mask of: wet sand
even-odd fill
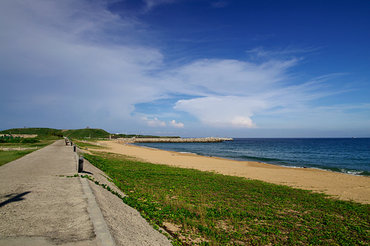
[[[243,177],[250,179],[254,179],[276,184],[285,185],[298,188],[320,192],[330,195],[342,200],[351,200],[362,203],[370,204],[370,177],[351,175],[322,170],[307,168],[292,168],[256,162],[246,161],[238,161],[214,157],[207,157],[194,154],[180,153],[149,148],[120,143],[116,141],[101,141],[99,144],[107,147],[107,149],[99,149],[96,151],[103,151],[125,155],[133,157],[139,160],[157,164],[164,164],[184,168],[191,168],[203,171],[211,171],[222,174]]]

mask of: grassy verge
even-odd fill
[[[140,211],[143,217],[152,223],[167,229],[175,239],[174,244],[223,245],[264,245],[268,244],[279,245],[321,245],[368,245],[370,226],[369,210],[370,206],[351,202],[340,201],[328,198],[322,194],[318,194],[303,190],[235,177],[188,169],[184,169],[136,161],[120,155],[105,153],[94,153],[94,155],[85,155],[86,159],[109,175],[117,186],[129,196],[123,198],[124,202]]]
[[[17,159],[21,157],[34,151],[35,150],[29,150],[11,151],[4,151],[0,150],[0,166],[1,166],[7,163]]]
[[[45,138],[40,138],[38,142],[34,143],[0,143],[0,148],[15,149],[15,150],[0,150],[0,166],[17,159],[36,150],[46,146],[52,143],[59,138],[55,137],[43,137]],[[16,150],[16,147],[17,148],[21,148],[21,150]]]
[[[88,148],[97,149],[101,149],[106,147],[95,144],[93,141],[85,142],[87,141],[82,141],[74,139],[72,139],[72,142],[76,144],[79,148],[84,149]]]

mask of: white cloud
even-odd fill
[[[149,119],[145,117],[143,119],[146,124],[151,127],[166,127],[166,123],[163,121],[162,121],[155,117],[153,119]]]
[[[307,47],[309,48],[293,48],[293,47],[281,49],[273,50],[267,50],[262,47],[258,47],[256,48],[250,49],[246,51],[249,55],[250,54],[256,58],[264,58],[281,57],[293,57],[297,55],[297,54],[310,53],[315,52],[319,50],[319,48]]]
[[[173,120],[166,124],[161,116],[147,112],[146,116],[135,114],[135,104],[148,103],[175,95],[187,95],[185,100],[179,96],[174,110],[183,111],[195,117],[206,126],[244,128],[259,127],[258,123],[254,119],[261,115],[280,115],[292,112],[296,114],[301,109],[313,109],[308,105],[312,101],[329,95],[327,89],[323,86],[330,77],[323,77],[304,83],[291,85],[292,76],[289,71],[299,63],[300,59],[294,58],[279,58],[279,55],[292,54],[291,50],[269,52],[260,48],[250,52],[266,57],[263,62],[247,61],[231,59],[200,59],[176,67],[167,68],[160,49],[145,45],[141,40],[142,36],[150,35],[136,19],[123,18],[110,12],[101,1],[43,1],[0,1],[0,82],[3,90],[10,93],[3,94],[0,112],[16,112],[12,122],[24,122],[26,114],[36,125],[67,122],[72,118],[75,125],[60,126],[73,128],[92,124],[105,128],[121,129],[122,124],[129,129],[137,129],[137,123],[144,123],[151,127],[161,127],[170,126],[180,128],[184,127],[183,123]],[[147,0],[146,5],[150,9],[160,4],[168,4],[176,1],[166,0],[159,1]]]
[[[297,113],[304,108],[308,107],[308,104],[314,100],[338,93],[338,91],[328,91],[324,84],[329,80],[337,77],[338,74],[323,76],[314,79],[308,82],[296,85],[289,85],[285,82],[290,79],[286,70],[297,61],[279,61],[275,60],[259,65],[237,61],[229,62],[231,61],[210,62],[206,65],[200,66],[206,69],[188,69],[192,64],[183,69],[187,71],[186,76],[182,75],[182,77],[191,77],[190,81],[205,81],[199,83],[197,93],[200,97],[195,99],[179,100],[175,105],[174,109],[186,112],[198,118],[203,124],[216,127],[252,128],[259,126],[252,119],[254,115],[278,115],[288,111]],[[228,64],[220,67],[220,63]],[[188,82],[187,86],[192,83]]]
[[[175,109],[187,112],[194,115],[204,124],[216,127],[230,127],[228,126],[237,127],[254,127],[251,117],[253,116],[254,112],[264,109],[267,105],[264,101],[257,98],[250,98],[231,96],[226,96],[218,97],[211,96],[187,100],[181,100],[176,103]]]
[[[115,121],[119,122],[132,120],[131,114],[136,103],[152,101],[162,96],[162,90],[156,87],[153,78],[146,76],[147,72],[160,66],[162,61],[162,55],[157,49],[121,40],[123,44],[118,45],[111,42],[112,32],[119,31],[135,38],[135,22],[123,19],[106,10],[105,5],[93,4],[89,1],[43,1],[0,1],[0,29],[3,30],[0,36],[0,81],[4,90],[16,92],[19,99],[15,104],[12,99],[6,99],[6,108],[21,112],[26,104],[34,111],[48,111],[49,115],[48,119],[40,119],[40,124],[51,118],[62,119],[67,116],[57,114],[62,111],[68,112],[69,118],[84,117],[89,122],[94,121],[98,125],[108,126]],[[40,98],[51,97],[55,99],[53,104]]]
[[[180,67],[171,71],[167,72],[165,80],[169,82],[169,89],[178,89],[179,84],[182,88],[180,89],[193,95],[207,95],[211,94],[215,95],[219,94],[226,95],[252,95],[256,92],[267,88],[276,86],[276,83],[280,82],[287,78],[286,70],[297,64],[297,59],[285,60],[281,61],[273,60],[260,64],[236,60],[206,59],[202,59]]]
[[[185,125],[181,122],[176,122],[175,120],[171,120],[169,123],[169,125],[177,128],[183,128],[184,126]]]
[[[169,73],[172,77],[166,78],[167,81],[179,81],[179,83],[170,83],[168,89],[176,91],[181,84],[180,90],[185,91],[189,94],[200,97],[195,99],[179,100],[176,104],[174,109],[187,112],[200,120],[203,124],[218,127],[250,128],[257,126],[252,120],[253,115],[260,112],[278,105],[286,105],[277,100],[284,92],[284,83],[289,80],[288,69],[298,64],[296,59],[284,60],[270,60],[263,63],[253,63],[244,61],[232,60],[211,60],[203,59],[191,63],[178,68]],[[299,92],[300,88],[290,89]],[[273,102],[277,102],[275,106]]]
[[[251,128],[255,126],[256,125],[252,122],[251,118],[239,116],[236,117],[231,120],[231,125],[237,127],[244,127]]]

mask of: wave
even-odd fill
[[[236,158],[244,160],[250,160],[262,162],[278,162],[282,164],[289,164],[289,163],[281,159],[274,158],[262,157],[250,156],[246,155],[242,155],[240,156],[236,156]]]
[[[353,162],[353,157],[344,160],[344,161],[348,161],[343,163],[343,158],[338,156],[337,151],[332,150],[335,154],[328,156],[327,149],[323,152],[311,151],[309,147],[305,155],[300,154],[298,149],[294,148],[297,146],[279,147],[278,152],[275,147],[272,149],[267,145],[260,148],[255,152],[260,152],[262,151],[270,153],[270,157],[262,156],[253,155],[253,146],[240,144],[237,140],[236,143],[217,144],[213,144],[214,148],[210,148],[211,145],[204,146],[201,144],[171,145],[173,144],[135,144],[137,145],[160,149],[205,156],[217,157],[235,160],[246,161],[255,161],[265,163],[273,164],[286,167],[297,168],[311,168],[348,174],[362,176],[370,176],[370,171],[362,168],[358,169],[359,165],[357,162]],[[246,153],[247,151],[252,153]],[[308,153],[312,155],[307,155]]]
[[[236,156],[227,156],[227,158],[241,160],[245,160],[256,161],[270,164],[274,164],[285,167],[294,168],[312,168],[329,171],[337,172],[354,175],[361,176],[370,176],[370,172],[361,170],[349,169],[333,167],[331,167],[320,165],[316,165],[305,163],[301,164],[299,164],[303,162],[293,161],[289,161],[276,158],[259,157],[246,155]]]

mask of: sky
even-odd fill
[[[126,133],[182,136],[187,137],[217,136],[222,137],[370,137],[370,1],[360,0],[337,1],[219,0],[34,0],[1,0],[0,7],[0,129],[19,127],[48,127],[61,129],[102,128],[112,133]]]

